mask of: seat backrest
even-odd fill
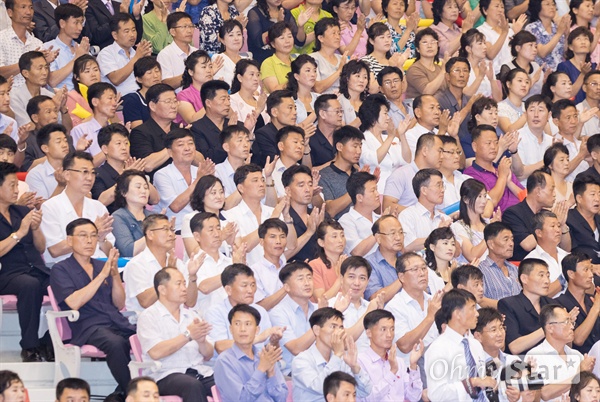
[[[134,361],[138,362],[142,362],[142,351],[140,342],[137,334],[135,334],[129,337],[129,339],[132,352],[132,353],[134,357]]]
[[[211,390],[213,402],[222,402],[222,399],[219,393],[218,389],[216,385],[211,386]]]
[[[60,337],[64,341],[72,338],[72,336],[70,327],[66,318],[59,318],[57,322],[57,327]],[[47,289],[50,302],[53,311],[61,311],[57,301],[50,285]]]
[[[184,258],[185,252],[185,248],[184,244],[183,239],[181,235],[177,235],[175,241],[175,245],[174,250],[175,248],[175,253],[178,259],[183,260]]]
[[[286,384],[288,388],[288,394],[286,400],[286,402],[293,402],[293,383],[291,379],[286,381]]]

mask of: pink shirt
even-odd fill
[[[328,269],[324,262],[319,258],[317,258],[309,262],[309,264],[313,270],[313,279],[314,289],[324,288],[327,292],[333,285],[337,279],[337,276],[334,268],[332,267]]]
[[[200,95],[200,91],[196,89],[192,84],[188,88],[184,89],[177,94],[177,99],[180,101],[185,101],[191,103],[194,108],[196,112],[202,109],[203,106]],[[182,116],[178,113],[173,123],[179,124],[180,123],[184,123]]]
[[[344,29],[341,33],[341,45],[346,46],[351,42],[357,30],[357,26],[348,22],[346,25],[348,28]],[[361,37],[355,50],[353,54],[358,60],[366,55],[366,45],[368,40],[368,36],[366,30],[363,30]]]

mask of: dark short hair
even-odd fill
[[[549,210],[543,209],[542,210],[534,215],[533,220],[533,227],[532,227],[534,236],[537,240],[536,230],[542,230],[546,218],[557,218],[557,215],[553,212]]]
[[[152,56],[146,56],[137,60],[134,64],[133,73],[135,78],[140,78],[144,76],[147,72],[157,68],[162,71],[162,69],[156,58]]]
[[[166,92],[176,92],[170,85],[159,83],[152,86],[147,90],[146,95],[146,101],[149,105],[150,102],[155,103],[159,102],[160,95]]]
[[[149,229],[153,227],[156,223],[156,222],[165,220],[169,223],[169,219],[167,215],[161,214],[152,214],[150,215],[149,215],[143,220],[142,225],[142,231],[144,235],[145,236],[146,236]]]
[[[426,168],[427,169],[422,169],[418,171],[415,175],[412,180],[412,187],[415,194],[418,199],[421,193],[421,188],[424,186],[428,186],[432,176],[437,176],[443,179],[443,176],[440,171],[436,169]]]
[[[349,195],[353,204],[356,204],[356,198],[358,194],[364,195],[365,187],[366,183],[373,181],[377,182],[377,178],[373,175],[367,172],[362,172],[361,171],[352,173],[350,177],[346,183],[346,188]]]
[[[549,174],[542,170],[537,170],[531,173],[527,179],[527,193],[530,194],[537,188],[545,188],[547,183],[546,176],[549,176]]]
[[[221,80],[210,80],[202,85],[200,92],[201,101],[203,105],[206,105],[206,101],[213,100],[216,96],[218,91],[221,90],[228,92],[230,88],[229,84]]]
[[[141,376],[139,377],[133,378],[129,383],[127,387],[126,394],[127,396],[131,396],[135,394],[137,392],[138,386],[140,383],[145,382],[151,382],[156,384],[155,380],[153,378],[146,376]],[[59,400],[60,399],[57,394],[57,400]],[[89,391],[88,394],[89,396]]]
[[[189,129],[177,127],[171,130],[166,137],[164,142],[165,148],[170,149],[172,148],[174,142],[178,140],[183,138],[190,137],[195,143],[193,135]]]
[[[92,155],[87,152],[83,151],[79,151],[77,150],[73,152],[68,154],[67,154],[63,160],[63,170],[67,170],[71,168],[75,163],[76,158],[77,159],[82,159],[88,161],[93,164],[93,159]]]
[[[95,83],[88,87],[87,98],[90,107],[93,112],[95,108],[92,101],[94,99],[100,99],[106,91],[112,91],[116,95],[117,93],[116,88],[112,84],[104,82]]]
[[[521,286],[523,285],[521,280],[521,276],[524,275],[529,276],[534,269],[536,265],[541,265],[548,268],[548,264],[544,260],[537,258],[526,258],[519,264],[518,271],[518,279]]]
[[[336,100],[338,99],[336,95],[332,94],[322,94],[317,97],[315,101],[313,106],[316,118],[318,119],[321,110],[326,110],[329,101]]]
[[[576,200],[578,195],[583,195],[587,189],[588,185],[600,185],[600,183],[594,176],[587,174],[581,174],[576,176],[575,180],[573,182],[573,193]]]
[[[159,296],[159,289],[158,291],[159,286],[163,285],[170,281],[171,279],[170,270],[178,271],[176,267],[164,267],[157,272],[155,273],[153,283],[156,294]]]
[[[373,235],[380,234],[380,224],[385,220],[390,219],[394,219],[398,222],[398,218],[396,216],[389,214],[385,215],[382,215],[375,221],[371,227],[371,231]]]
[[[216,214],[209,212],[199,212],[194,215],[190,221],[190,228],[192,232],[197,232],[197,233],[201,232],[204,226],[204,222],[209,219],[216,219],[220,222],[219,218]]]
[[[415,48],[416,60],[419,60],[421,56],[418,49],[422,40],[423,40],[425,36],[430,36],[437,42],[439,42],[439,36],[432,28],[428,27],[418,31],[415,36],[414,41]],[[438,63],[439,47],[438,45],[438,53],[434,57],[434,61]]]
[[[316,52],[321,49],[321,43],[318,37],[324,35],[328,28],[333,27],[340,27],[339,23],[336,19],[329,17],[324,18],[320,18],[314,26],[314,51]]]
[[[209,54],[205,51],[200,49],[192,52],[186,59],[184,65],[184,70],[182,76],[181,83],[181,88],[185,89],[189,87],[193,84],[193,80],[192,76],[195,69],[198,64],[207,64],[211,63],[211,59]],[[192,74],[188,73],[192,70]]]
[[[26,111],[30,119],[32,115],[40,113],[39,112],[41,103],[48,101],[53,101],[51,100],[53,99],[46,95],[39,95],[32,97],[28,102],[26,107]]]
[[[464,308],[469,300],[472,300],[475,304],[476,302],[475,296],[470,292],[466,290],[462,289],[458,289],[454,288],[445,293],[442,298],[440,313],[445,322],[448,323],[452,317],[454,311]]]
[[[406,266],[408,262],[409,259],[416,257],[423,259],[424,258],[420,255],[414,252],[406,252],[397,258],[395,266],[397,273],[405,273]]]
[[[261,316],[259,312],[256,308],[246,304],[238,304],[229,311],[228,316],[228,320],[231,325],[234,316],[237,312],[246,313],[252,315],[254,319],[257,326],[259,325],[261,320]]]
[[[260,239],[264,239],[269,229],[277,229],[284,233],[287,237],[288,233],[288,229],[287,226],[281,219],[277,218],[269,218],[260,224],[258,228],[258,234]]]
[[[367,274],[367,278],[370,278],[372,272],[372,268],[370,264],[364,257],[358,256],[350,256],[343,261],[341,265],[340,272],[341,276],[344,276],[347,271],[357,269],[363,267],[366,269]]]
[[[251,268],[244,264],[238,263],[233,263],[225,268],[221,274],[220,279],[221,277],[221,282],[223,287],[230,285],[234,283],[237,276],[242,275],[249,277],[254,277],[254,273]]]
[[[383,80],[386,75],[393,74],[397,74],[402,81],[404,77],[404,76],[401,69],[395,66],[385,66],[377,75],[377,81],[380,86],[384,85],[383,84]]]
[[[556,317],[554,313],[556,309],[565,309],[565,307],[557,303],[551,303],[543,306],[540,311],[539,322],[541,327],[545,334],[545,328],[547,324],[551,322],[551,320]]]
[[[588,139],[586,145],[588,152],[592,153],[591,152],[600,150],[600,134],[598,133],[588,137]],[[600,73],[600,71],[596,70],[598,73]],[[567,154],[568,156],[568,151]]]
[[[301,261],[295,261],[285,265],[279,272],[279,278],[282,283],[285,283],[291,276],[294,272],[305,269],[310,271],[311,275],[313,272],[312,267],[305,262]]]
[[[497,237],[501,232],[507,230],[512,233],[512,229],[505,223],[499,221],[497,222],[493,222],[487,225],[484,229],[484,239],[486,242]]]
[[[74,220],[67,224],[66,229],[66,235],[71,237],[74,233],[75,229],[81,226],[90,225],[92,225],[97,232],[97,228],[94,222],[89,219],[85,218],[78,218]]]
[[[44,54],[39,51],[29,51],[22,54],[19,58],[18,63],[19,71],[22,72],[25,70],[30,70],[32,67],[33,60],[41,58],[44,58]],[[74,6],[78,8],[80,7]]]
[[[516,58],[518,54],[516,47],[525,45],[526,43],[537,42],[536,36],[530,32],[526,30],[522,30],[517,33],[510,39],[509,44],[511,51],[511,55]]]
[[[453,287],[456,288],[460,285],[466,286],[469,280],[483,280],[483,272],[478,268],[472,265],[467,264],[456,268],[452,271],[451,276],[451,282]]]
[[[310,316],[309,321],[311,328],[316,325],[323,327],[328,320],[332,318],[338,318],[343,322],[344,316],[343,318],[343,313],[336,309],[331,307],[323,307],[314,311]]]
[[[248,135],[249,137],[250,133],[249,131],[246,127],[239,125],[229,125],[225,127],[224,127],[219,136],[220,141],[221,145],[225,144],[226,143],[232,138],[234,134],[238,133],[242,133]]]
[[[553,143],[544,153],[543,162],[545,167],[545,171],[550,171],[548,167],[552,164],[559,153],[562,153],[568,156],[569,154],[568,148],[562,143]],[[588,150],[590,150],[590,140],[592,140],[595,135],[589,137],[587,144]],[[600,136],[599,136],[591,142],[594,143],[600,140]],[[598,142],[598,143],[600,147],[600,142]]]
[[[0,373],[0,395],[4,393],[7,389],[11,387],[13,383],[23,383],[23,382],[17,373],[7,370],[2,370]],[[6,3],[7,3],[14,0],[7,0]]]
[[[116,208],[122,208],[127,206],[127,202],[125,197],[129,190],[130,183],[134,177],[141,177],[148,185],[148,180],[144,172],[137,170],[125,170],[117,179],[116,183],[115,192],[115,197],[114,204]]]
[[[573,251],[573,252],[564,257],[561,263],[562,272],[564,279],[568,282],[569,280],[568,271],[576,272],[577,266],[580,262],[591,261],[591,257],[587,254],[581,251]]]
[[[79,77],[81,73],[85,71],[89,63],[93,63],[99,68],[98,62],[94,57],[89,54],[85,54],[75,59],[73,67],[72,81],[75,91],[81,94],[79,87]]]
[[[67,129],[61,124],[55,123],[51,123],[41,128],[36,134],[36,141],[40,149],[42,145],[48,145],[52,133],[56,132],[60,132],[67,136]],[[4,148],[1,145],[0,148]]]
[[[445,138],[450,138],[454,139],[452,137],[442,136],[438,136],[431,132],[430,132],[422,134],[422,135],[418,138],[416,146],[415,154],[417,155],[422,149],[426,147],[430,148],[434,146],[436,138],[440,139]]]
[[[378,120],[382,108],[386,107],[389,111],[390,104],[386,97],[382,94],[374,94],[370,95],[364,100],[359,108],[357,115],[361,122],[360,129],[363,131],[371,129],[375,124]]]
[[[600,379],[593,373],[589,371],[580,371],[579,377],[579,381],[573,381],[570,390],[569,394],[571,398],[571,402],[578,401],[580,396],[583,389],[587,387],[590,382],[594,381],[598,384],[600,384]]]
[[[296,134],[301,135],[303,139],[305,138],[305,134],[304,130],[300,127],[296,126],[285,126],[278,130],[278,131],[275,138],[276,142],[277,143],[285,141],[291,134]]]
[[[7,162],[0,162],[0,185],[1,187],[4,183],[8,175],[12,174],[16,174],[18,172],[18,168],[15,164]]]
[[[552,104],[550,100],[546,97],[542,95],[538,94],[535,94],[528,98],[525,102],[525,110],[527,110],[531,105],[536,104],[541,104],[545,106],[548,112],[549,111],[551,110]]]
[[[295,176],[299,174],[305,174],[309,176],[312,181],[312,174],[311,169],[304,165],[293,165],[287,169],[283,172],[281,180],[284,187],[287,187],[292,184]]]
[[[489,307],[479,308],[478,312],[479,314],[477,324],[474,330],[476,332],[482,333],[484,328],[490,323],[497,320],[503,323],[504,319],[502,314],[495,308]]]
[[[351,384],[355,387],[357,386],[357,382],[353,376],[345,372],[341,371],[335,371],[327,376],[324,381],[323,386],[323,393],[325,400],[328,394],[336,395],[339,389],[342,382],[346,382]]]
[[[121,23],[133,22],[135,25],[135,21],[132,15],[128,13],[123,13],[119,12],[115,14],[114,14],[110,20],[109,25],[112,33],[113,32],[118,32]]]
[[[212,188],[215,184],[219,183],[223,187],[222,183],[220,179],[213,175],[205,175],[199,179],[195,186],[190,199],[190,205],[194,211],[204,212],[205,209],[204,204],[204,199],[206,192]]]
[[[180,20],[184,19],[188,19],[192,22],[192,17],[188,14],[184,12],[177,11],[168,15],[167,18],[166,23],[168,31],[169,30],[173,28],[178,24]]]
[[[293,93],[288,90],[274,90],[268,97],[266,103],[266,110],[270,117],[272,114],[272,109],[277,107],[282,104],[283,100],[289,98],[293,99]]]
[[[455,64],[458,63],[463,63],[467,65],[469,72],[471,69],[471,67],[469,62],[467,58],[458,56],[458,57],[451,57],[445,65],[445,72],[449,74],[452,70]]]
[[[272,44],[276,39],[283,35],[286,30],[288,30],[292,33],[292,29],[290,25],[285,21],[279,21],[274,24],[268,29],[268,35],[267,33],[268,41],[271,44]],[[272,48],[274,49],[275,48],[271,45],[271,49]]]
[[[566,109],[570,107],[576,108],[574,102],[568,99],[561,99],[553,103],[551,110],[553,120],[554,119],[560,119],[562,112]]]
[[[6,134],[2,133],[1,135],[0,133],[0,149],[7,149],[15,153],[17,152],[17,144],[13,138]]]
[[[376,309],[366,314],[363,319],[363,323],[365,330],[371,328],[377,324],[380,320],[385,319],[390,319],[395,322],[395,318],[393,314],[387,310],[381,309]]]
[[[66,22],[71,18],[84,18],[84,13],[82,9],[76,5],[70,3],[62,4],[58,3],[60,4],[54,9],[54,19],[57,26],[60,27],[60,21],[62,20]]]
[[[337,151],[337,144],[340,143],[344,145],[351,140],[356,140],[360,141],[364,140],[364,135],[358,128],[348,125],[341,127],[334,131],[333,136],[333,146]]]
[[[472,141],[473,142],[477,141],[481,136],[483,132],[489,131],[494,133],[495,134],[496,134],[496,130],[493,126],[486,124],[481,124],[483,125],[479,125],[472,129],[471,133]]]
[[[101,147],[104,145],[108,145],[112,139],[114,135],[119,135],[128,139],[129,137],[129,132],[126,127],[119,123],[113,123],[103,127],[102,127],[98,133],[97,138],[98,145]]]
[[[339,83],[339,93],[348,99],[350,99],[350,94],[348,88],[348,84],[351,76],[357,74],[358,74],[362,71],[364,71],[367,77],[367,81],[365,86],[365,90],[359,94],[359,100],[364,101],[368,95],[368,91],[370,82],[370,75],[371,77],[369,66],[364,60],[356,60],[352,59],[347,62],[344,66],[340,75]]]
[[[259,172],[263,173],[261,167],[255,164],[251,163],[247,164],[241,166],[237,168],[234,174],[234,184],[236,185],[243,184],[247,177],[251,173]]]

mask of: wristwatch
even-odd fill
[[[16,233],[17,232],[13,232],[11,235],[11,238],[15,240],[18,244],[20,242],[20,238],[19,237]]]
[[[187,330],[182,334],[189,340],[187,341],[192,341],[191,333],[190,333],[189,329],[185,329]]]

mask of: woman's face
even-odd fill
[[[490,4],[487,10],[485,10],[486,16],[486,20],[491,20],[497,22],[501,19],[505,18],[505,11],[504,4],[503,0],[491,0]]]
[[[390,0],[387,9],[388,18],[395,19],[393,20],[398,20],[402,18],[406,12],[404,0]]]
[[[327,47],[337,49],[340,47],[341,39],[341,34],[339,26],[329,26],[324,33],[324,34],[319,36],[319,40],[320,40],[322,47]]]
[[[384,106],[383,105],[380,109],[379,115],[375,125],[377,127],[381,130],[386,130],[388,127],[390,118],[388,112],[388,108]]]
[[[556,15],[556,4],[554,0],[543,0],[541,3],[541,8],[538,16],[549,19],[554,19]]]
[[[511,82],[507,82],[507,84],[509,91],[521,99],[525,97],[528,93],[530,88],[530,78],[527,74],[523,72],[518,72]]]
[[[497,128],[498,122],[498,110],[495,106],[482,111],[480,114],[476,115],[476,121],[478,125],[487,124]]]
[[[101,81],[101,75],[99,67],[97,63],[91,61],[86,63],[84,70],[80,71],[78,77],[79,82],[89,87],[93,84]]]
[[[320,8],[322,4],[323,0],[306,0],[306,4],[310,6],[316,7]]]
[[[253,65],[249,65],[246,69],[243,75],[238,75],[238,78],[240,81],[241,86],[253,92],[257,90],[260,83],[260,72],[258,68]]]
[[[269,8],[277,8],[280,6],[281,6],[283,0],[266,0],[266,2]]]
[[[430,249],[434,252],[435,257],[443,261],[450,261],[454,258],[454,254],[456,250],[456,247],[454,238],[449,239],[442,239],[438,240],[435,244],[430,245]]]
[[[329,253],[336,255],[340,255],[343,253],[346,243],[345,235],[343,230],[338,230],[331,227],[327,227],[325,236],[323,240],[318,240],[323,249]]]
[[[534,61],[538,53],[537,44],[536,42],[528,42],[530,43],[526,43],[521,46],[517,48],[517,53],[526,60],[530,62]]]
[[[353,17],[356,11],[357,6],[354,0],[350,0],[350,1],[343,3],[338,7],[333,7],[337,15],[339,20],[345,22],[349,22]]]
[[[579,8],[573,9],[574,14],[579,18],[586,22],[590,22],[593,18],[594,8],[594,3],[590,0],[585,0],[580,4]],[[574,24],[577,21],[573,21]]]
[[[475,213],[480,215],[483,214],[488,201],[487,196],[487,192],[484,188],[481,192],[477,197],[473,205],[473,210]]]
[[[459,8],[456,2],[456,0],[447,0],[443,7],[442,12],[442,20],[447,21],[454,23],[457,19],[459,15]]]
[[[573,39],[572,43],[568,46],[571,51],[576,54],[585,54],[590,53],[590,49],[591,45],[589,37],[586,35],[580,35]]]
[[[148,204],[149,194],[149,187],[147,181],[141,177],[137,176],[132,176],[129,185],[127,192],[124,196],[128,205],[144,205]]]
[[[377,36],[373,39],[370,39],[370,41],[373,45],[374,50],[380,52],[386,53],[387,52],[391,49],[392,39],[391,34],[388,29],[384,34]]]
[[[291,30],[285,29],[281,36],[278,37],[273,41],[273,45],[276,51],[286,54],[290,54],[293,50],[294,42],[293,36]]]
[[[300,73],[294,75],[300,86],[311,88],[313,87],[316,81],[317,73],[317,68],[311,62],[306,62],[300,69]]]
[[[225,34],[224,38],[220,39],[221,42],[225,47],[228,50],[239,52],[243,45],[243,36],[242,32],[239,27],[235,26],[231,31]]]
[[[485,59],[487,54],[487,49],[486,44],[484,40],[476,40],[471,44],[470,48],[470,52],[472,56],[476,59],[481,60]]]
[[[555,100],[565,99],[569,99],[573,96],[572,91],[572,83],[568,75],[564,74],[560,74],[557,80],[555,85],[550,87],[550,88],[554,95]]]
[[[421,57],[430,58],[434,58],[438,53],[438,41],[432,36],[426,35],[420,39],[418,49]]]
[[[217,181],[211,188],[206,191],[204,198],[204,207],[206,211],[218,211],[222,209],[225,203],[225,196],[224,191],[222,185]]]
[[[579,395],[574,398],[579,402],[598,402],[600,395],[600,384],[593,378],[581,391]]]
[[[564,177],[569,174],[569,155],[562,152],[558,152],[554,159],[549,167],[552,172]]]
[[[202,84],[212,79],[213,75],[213,68],[212,61],[207,58],[200,58],[194,67],[194,71],[188,71],[191,75],[193,81]]]
[[[356,92],[361,93],[365,91],[367,85],[368,79],[368,73],[364,69],[356,73],[350,75],[348,81],[348,89]]]

